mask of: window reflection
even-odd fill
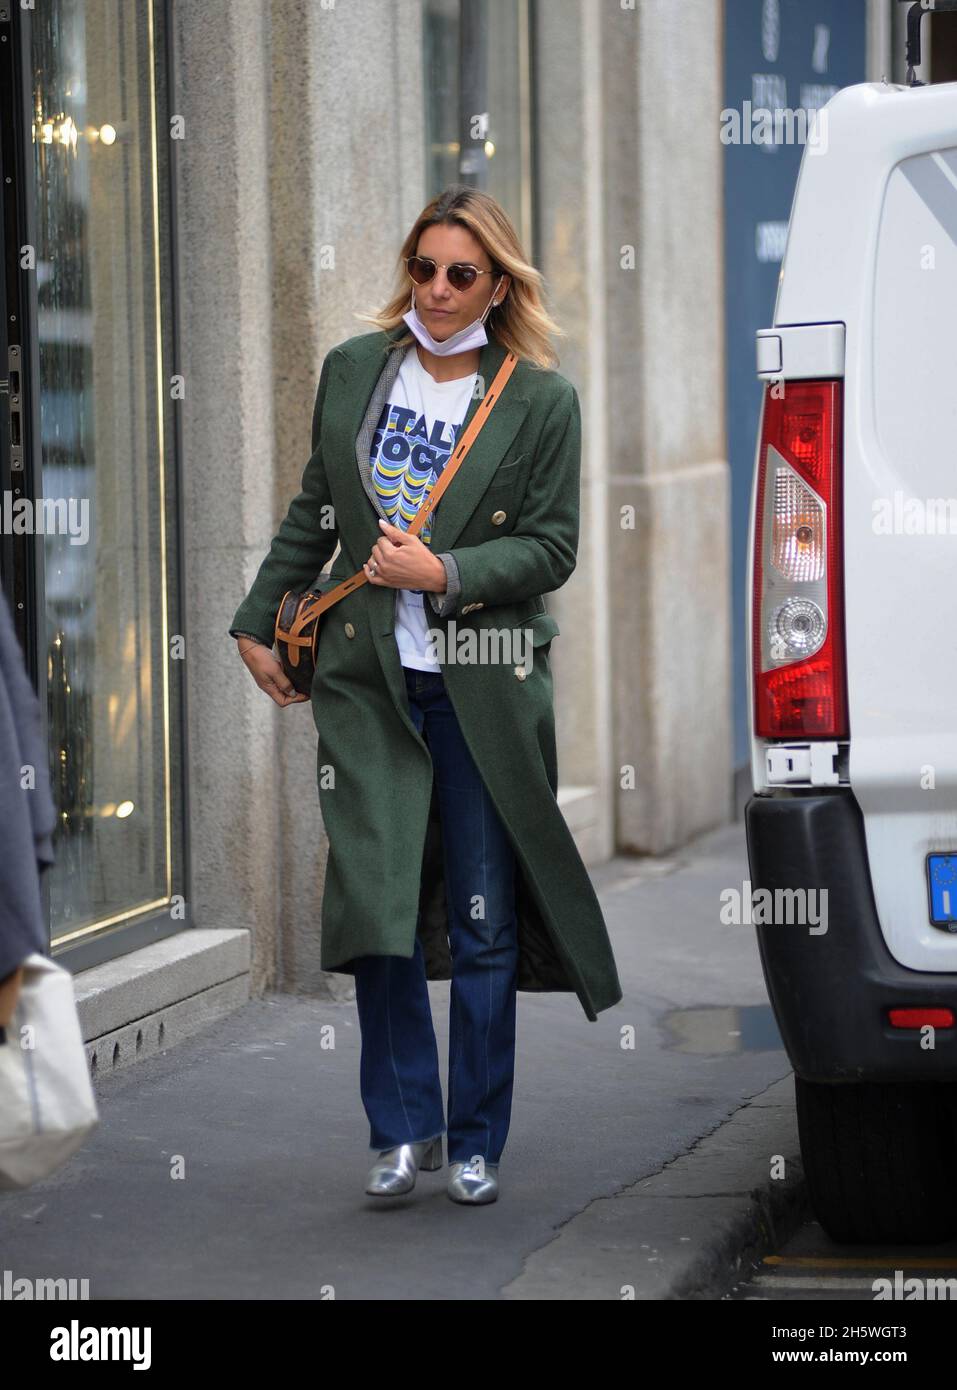
[[[152,6],[139,0],[53,0],[33,10],[32,35],[42,489],[45,498],[72,498],[88,508],[88,538],[59,531],[41,537],[46,610],[40,616],[42,650],[45,644],[52,782],[57,806],[56,863],[49,873],[53,939],[62,941],[159,904],[171,894],[172,799],[166,619],[168,608],[165,520],[169,503],[163,448],[156,244]]]
[[[526,248],[531,252],[531,192],[528,4],[523,0],[425,0],[424,17],[426,126],[428,142],[426,198],[431,198],[453,183],[465,183],[488,191],[507,209]]]

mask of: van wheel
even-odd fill
[[[803,1163],[811,1204],[822,1227],[838,1243],[934,1243],[952,1238],[957,1231],[954,1173],[947,1170],[955,1149],[957,1118],[953,1087],[945,1084],[885,1083],[828,1084],[809,1082],[795,1075],[797,1114]]]

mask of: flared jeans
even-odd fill
[[[447,1133],[448,1162],[467,1161],[479,1154],[489,1163],[498,1163],[508,1134],[514,1077],[517,960],[516,871],[514,852],[461,731],[441,674],[404,667],[410,715],[430,748],[441,820],[452,979],[450,989],[447,1126],[444,1115],[437,1046],[428,995],[423,952],[417,935],[413,957],[363,956],[355,961],[356,994],[361,1034],[360,1092],[371,1130],[370,1146],[377,1151]]]

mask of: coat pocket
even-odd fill
[[[555,618],[547,611],[543,595],[537,595],[533,598],[495,607],[488,609],[489,623],[499,627],[517,630],[529,628],[533,646],[543,645],[560,634],[560,628]]]
[[[523,454],[499,466],[487,490],[491,491],[501,487],[510,486],[516,479],[518,475],[517,470],[519,466],[524,460],[527,455]]]
[[[531,632],[531,643],[534,648],[545,644],[560,634],[560,628],[555,618],[547,612],[532,614],[518,621],[515,626],[520,629],[529,628]]]

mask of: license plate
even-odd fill
[[[930,920],[932,924],[957,929],[957,854],[945,854],[935,853],[927,855],[927,866]]]

